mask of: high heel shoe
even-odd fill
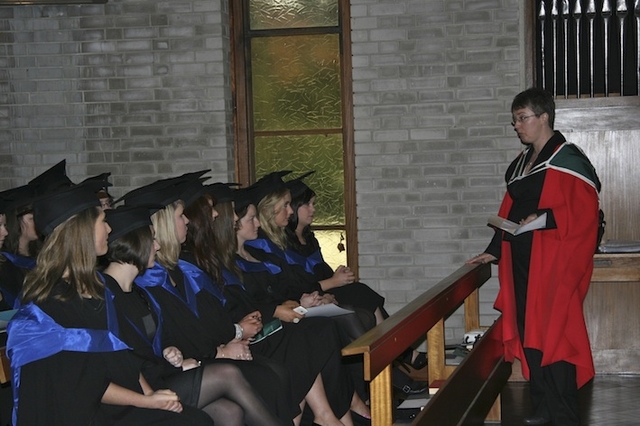
[[[370,426],[371,424],[371,419],[370,417],[366,417],[352,410],[351,411],[351,415],[354,425],[361,426]]]

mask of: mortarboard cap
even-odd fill
[[[108,178],[110,177],[111,173],[112,172],[106,172],[94,176],[88,177],[80,183],[84,183],[88,181],[95,181],[93,180],[99,181],[103,181],[108,182]]]
[[[191,181],[196,180],[210,170],[204,170],[202,171],[189,173],[176,177],[161,179],[130,191],[114,201],[114,204],[124,201],[125,205],[163,204],[165,206],[179,199],[179,197],[165,203],[165,199],[162,195],[163,191],[167,199],[171,198],[173,194],[171,188],[179,184]],[[153,202],[149,203],[144,200],[150,197],[160,199],[162,203]]]
[[[111,228],[111,231],[108,238],[108,242],[111,243],[117,239],[134,230],[152,224],[150,216],[157,211],[163,208],[163,206],[123,206],[105,211],[105,219]]]
[[[66,170],[66,158],[45,171],[28,182],[28,184],[34,186],[37,195],[43,195],[53,191],[55,191],[73,186],[75,184],[67,177]]]
[[[309,188],[303,181],[303,179],[316,172],[313,170],[302,175],[295,179],[285,182],[285,186],[290,190],[292,199],[300,196]]]
[[[36,197],[35,187],[28,185],[24,185],[22,186],[13,188],[0,192],[0,197],[4,198],[6,203],[4,207],[5,213],[14,210],[18,214],[22,214],[27,212],[31,209],[29,207]]]
[[[262,197],[261,195],[260,188],[254,185],[247,187],[238,189],[234,191],[234,209],[237,214],[243,211],[248,205],[252,204],[257,206]]]
[[[5,198],[0,195],[0,215],[5,214],[5,212],[9,210],[11,204],[11,200]]]
[[[218,204],[226,202],[234,201],[235,194],[236,190],[232,187],[238,187],[242,185],[239,183],[227,183],[217,182],[212,184],[205,186],[205,190],[214,197],[214,204]]]
[[[167,184],[164,182],[160,184],[155,183],[136,189],[120,198],[124,200],[124,206],[130,206],[161,205],[163,208],[178,200],[183,200],[185,203],[192,202],[199,196],[198,191],[198,187],[203,188],[202,183],[197,179],[184,181],[174,184]]]
[[[71,187],[47,194],[34,200],[33,205],[33,210],[34,220],[36,228],[42,235],[47,236],[59,225],[72,216],[88,208],[95,206],[100,206],[100,202],[96,196],[96,192],[99,188],[111,185],[107,182],[95,181],[91,181],[79,185],[75,185]]]
[[[256,204],[265,197],[265,196],[282,188],[286,186],[282,178],[283,177],[291,173],[293,171],[286,170],[280,171],[272,172],[264,176],[257,181],[251,186],[256,188],[258,200],[254,203]]]
[[[184,189],[182,193],[181,199],[182,199],[186,208],[199,198],[205,192],[205,188],[203,184],[209,177],[199,178],[188,181],[180,185],[184,185]]]

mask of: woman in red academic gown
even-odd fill
[[[485,252],[471,259],[468,263],[499,261],[500,290],[494,307],[503,313],[504,324],[503,339],[506,360],[521,359],[525,377],[530,379],[533,416],[525,419],[525,424],[576,425],[580,424],[577,390],[594,376],[594,367],[582,307],[591,277],[598,229],[600,183],[594,168],[579,148],[567,142],[562,134],[553,130],[554,102],[550,94],[539,89],[529,89],[516,96],[512,104],[513,126],[526,148],[511,164],[506,172],[507,191],[498,214],[514,222],[527,223],[546,212],[547,218],[545,228],[514,236],[498,230]]]

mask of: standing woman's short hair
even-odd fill
[[[519,93],[512,102],[511,111],[514,111],[519,109],[528,108],[538,116],[547,113],[548,117],[548,123],[551,129],[554,129],[555,113],[555,102],[551,93],[543,89],[533,87]]]
[[[168,269],[174,269],[178,262],[181,249],[181,244],[178,239],[177,231],[175,223],[175,213],[178,206],[184,207],[182,200],[177,200],[152,215],[151,219],[156,233],[155,237],[161,248],[156,255],[157,261],[163,266]]]

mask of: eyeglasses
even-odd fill
[[[523,123],[527,121],[530,118],[535,116],[536,117],[539,115],[535,114],[530,114],[532,115],[527,115],[518,117],[513,121],[511,123],[512,126],[515,126],[516,123]]]

